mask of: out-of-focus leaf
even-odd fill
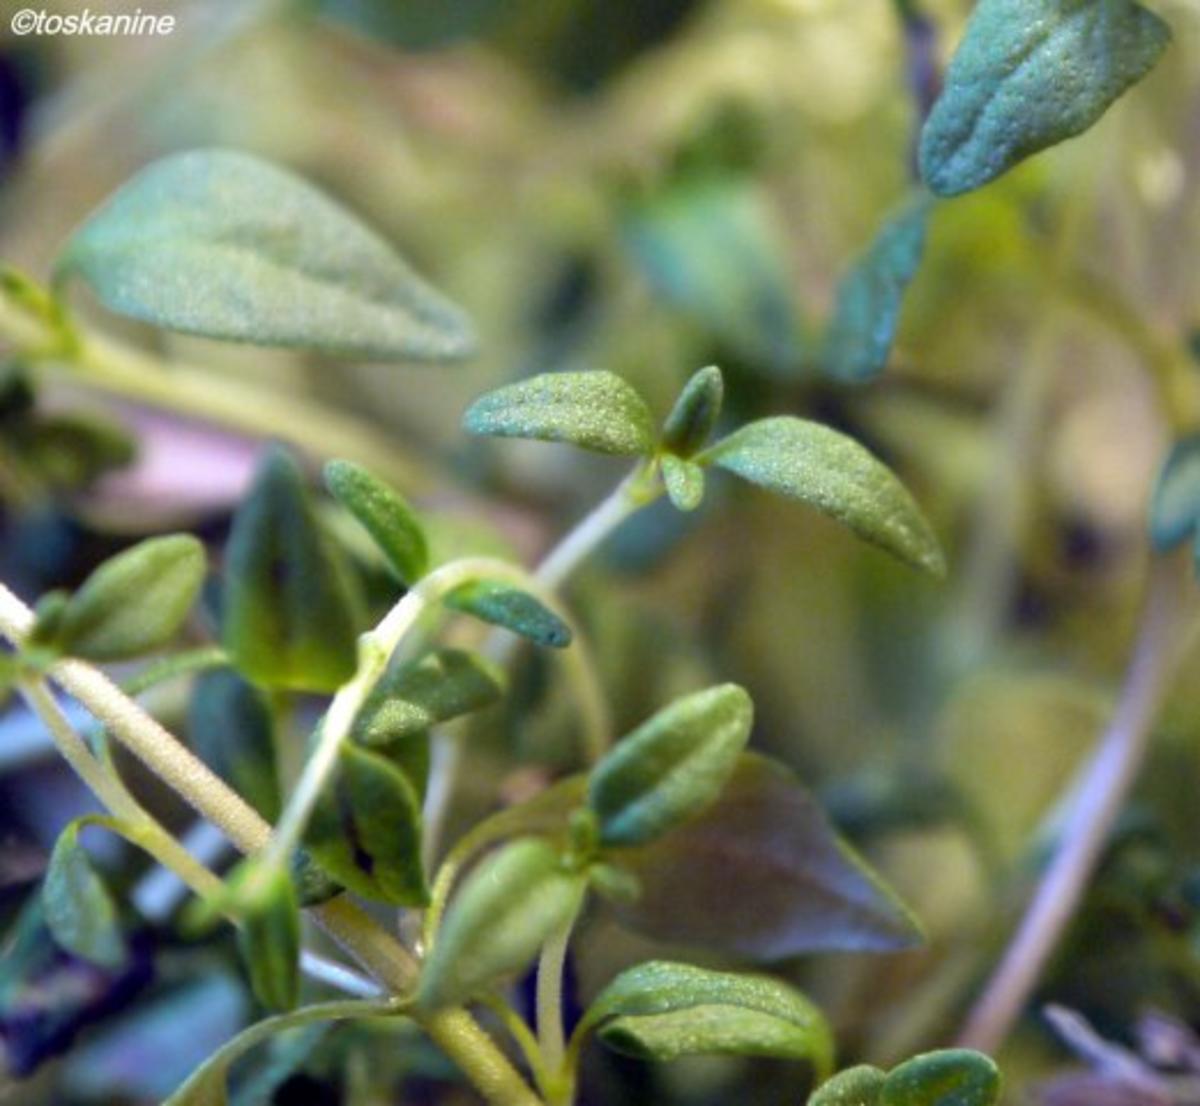
[[[839,1073],[820,1086],[809,1099],[808,1106],[877,1106],[885,1079],[885,1073],[880,1069],[867,1065],[860,1065]]]
[[[991,1106],[998,1101],[1001,1082],[996,1065],[986,1056],[973,1050],[954,1049],[934,1052],[915,1057],[897,1066],[886,1077],[879,1099],[879,1106]]]
[[[230,150],[212,149],[178,153],[151,164],[128,182],[73,234],[59,262],[59,274],[81,276],[109,309],[162,327],[221,339],[310,348],[330,353],[379,359],[445,360],[465,356],[474,350],[470,326],[463,313],[425,283],[390,246],[345,209],[293,174],[252,156]]]
[[[38,416],[19,438],[18,447],[40,478],[53,487],[67,489],[81,487],[110,471],[131,463],[137,455],[137,443],[121,425],[95,414],[73,411]]]
[[[905,293],[919,266],[923,253],[930,207],[928,200],[921,199],[908,206],[898,215],[887,222],[863,256],[858,259],[839,285],[832,318],[825,336],[821,361],[823,370],[836,379],[851,382],[867,381],[884,370],[893,343]]]
[[[325,483],[337,500],[350,511],[368,532],[385,555],[392,568],[405,584],[412,585],[424,575],[429,566],[429,551],[423,530],[410,506],[396,491],[362,467],[343,460],[335,460],[325,466]]]
[[[661,460],[662,477],[669,497],[676,508],[685,512],[695,510],[703,500],[705,485],[705,471],[697,464],[670,454],[664,454]]]
[[[723,405],[724,385],[720,369],[716,366],[707,366],[694,374],[686,383],[664,423],[662,434],[663,447],[680,458],[688,458],[705,445],[714,430]]]
[[[134,657],[165,645],[179,629],[198,594],[206,570],[202,543],[189,535],[175,535],[145,540],[101,564],[71,597],[62,614],[57,636],[63,651],[89,659],[107,661]]]
[[[839,520],[864,539],[883,548],[913,566],[939,576],[946,570],[939,543],[912,497],[891,470],[850,437],[819,424],[786,415],[751,422],[698,456],[698,462],[716,464],[751,482],[807,504]]]
[[[642,845],[656,839],[704,809],[717,797],[746,745],[753,722],[753,704],[744,689],[728,683],[683,697],[657,713],[621,741],[595,766],[590,775],[588,802],[599,818],[601,842],[605,845]]]
[[[600,453],[619,455],[647,454],[653,449],[656,436],[652,416],[642,397],[620,377],[606,371],[544,373],[492,391],[475,400],[463,416],[464,429],[476,435],[525,438],[567,443]]]
[[[243,862],[228,879],[229,901],[239,920],[238,943],[254,994],[267,1009],[290,1010],[298,1001],[301,924],[296,890],[287,869],[266,867],[254,858]]]
[[[613,905],[617,916],[631,927],[655,939],[709,947],[764,961],[827,950],[888,951],[914,946],[922,937],[913,917],[888,887],[836,834],[811,796],[784,767],[763,757],[745,753],[716,801],[692,820],[648,846],[611,853],[610,861],[621,865],[641,881],[642,894],[634,903]]]
[[[80,829],[89,824],[117,827],[112,819],[88,816],[71,822],[61,833],[53,850],[42,888],[42,898],[46,924],[57,943],[66,950],[84,959],[110,969],[122,967],[128,955],[127,941],[121,931],[116,904],[78,839]]]
[[[821,1012],[801,993],[786,984],[767,977],[708,970],[681,963],[654,961],[624,971],[602,991],[584,1016],[584,1028],[596,1027],[603,1042],[621,1052],[648,1059],[665,1060],[704,1053],[778,1057],[811,1062],[819,1079],[831,1069],[833,1050],[832,1034]]]
[[[587,884],[583,874],[568,870],[558,849],[543,839],[526,838],[508,844],[484,861],[471,873],[453,899],[423,969],[418,994],[418,1005],[428,1009],[464,1001],[500,978],[525,969],[548,938],[569,922],[579,907]]]
[[[326,692],[334,690],[356,671],[356,606],[335,550],[320,528],[296,464],[284,449],[272,448],[262,462],[251,491],[236,512],[226,552],[222,642],[240,672],[262,686]]]
[[[557,615],[531,594],[511,585],[491,580],[480,580],[465,584],[455,589],[444,598],[445,606],[471,615],[485,622],[505,628],[545,647],[564,648],[569,645],[572,637],[570,627]]]
[[[919,147],[922,179],[936,194],[950,196],[975,189],[998,177],[1026,157],[1088,129],[1126,89],[1138,81],[1155,65],[1170,40],[1170,28],[1157,16],[1132,0],[979,0],[950,66],[944,88],[924,126]]]
[[[1151,539],[1156,549],[1164,551],[1181,544],[1193,536],[1200,521],[1200,435],[1189,435],[1174,443],[1159,473],[1150,508],[1149,527]]]

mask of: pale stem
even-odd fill
[[[565,968],[570,938],[574,922],[572,918],[547,940],[541,952],[537,971],[536,1000],[537,1033],[541,1052],[546,1068],[555,1078],[561,1070],[565,1053],[562,1006]]]

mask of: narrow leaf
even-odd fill
[[[999,1098],[1001,1082],[996,1065],[986,1056],[976,1051],[955,1049],[928,1053],[909,1060],[893,1069],[885,1080],[879,1100],[879,1106],[992,1106]]]
[[[655,433],[652,416],[643,399],[621,378],[607,371],[544,373],[485,394],[471,405],[464,415],[463,426],[473,434],[564,442],[592,451],[620,455],[648,454],[654,447]]]
[[[728,683],[689,695],[657,713],[614,747],[592,770],[587,801],[599,817],[601,842],[606,845],[640,845],[653,840],[705,809],[717,796],[733,771],[749,737],[754,708],[745,690]]]
[[[429,566],[429,553],[425,535],[411,507],[396,491],[362,467],[343,460],[334,460],[325,467],[325,483],[334,497],[353,514],[375,541],[400,579],[407,585],[412,585],[424,575]]]
[[[883,372],[893,343],[905,292],[916,273],[923,254],[930,206],[927,200],[919,200],[888,221],[864,255],[858,259],[839,286],[832,318],[824,340],[822,367],[833,378],[848,382],[863,382]]]
[[[470,327],[462,312],[424,282],[386,242],[362,224],[354,215],[293,174],[246,154],[220,148],[178,153],[151,164],[127,183],[75,232],[58,264],[59,275],[80,275],[109,309],[165,328],[221,339],[316,349],[330,353],[379,359],[440,360],[463,357],[474,350]]]
[[[705,475],[703,469],[697,464],[670,454],[664,454],[661,461],[661,469],[664,483],[670,500],[677,509],[686,512],[694,510],[699,506],[703,499],[705,487]]]
[[[925,124],[920,143],[920,169],[925,182],[937,195],[950,196],[979,188],[1034,153],[1080,133],[1094,124],[1117,98],[1155,65],[1170,40],[1170,28],[1157,16],[1132,0],[979,0],[949,69],[944,87]]]
[[[332,546],[320,528],[296,464],[282,448],[272,448],[262,462],[251,491],[236,512],[226,552],[222,639],[240,672],[262,686],[329,692],[348,679],[356,669],[356,611],[343,569]]]
[[[78,839],[80,829],[89,824],[115,826],[109,818],[85,817],[71,822],[61,833],[52,852],[41,893],[46,924],[56,943],[71,953],[107,968],[120,968],[127,959],[127,945],[119,925],[117,907],[105,884]]]
[[[527,638],[543,647],[564,648],[569,645],[572,637],[570,627],[557,615],[529,593],[507,584],[496,581],[475,581],[461,586],[446,596],[444,602],[446,606],[471,615],[485,622],[502,627]]]
[[[862,538],[885,549],[910,565],[940,576],[945,572],[944,557],[934,534],[913,499],[891,470],[851,438],[819,424],[786,415],[749,423],[702,454],[697,461],[715,464],[767,489],[805,503],[839,520]]]
[[[839,1073],[820,1086],[809,1099],[808,1106],[878,1106],[886,1074],[879,1069],[868,1065],[859,1065]]]
[[[567,870],[558,851],[546,840],[527,838],[511,843],[483,861],[469,876],[451,904],[429,957],[425,961],[418,992],[418,1005],[428,1009],[464,1001],[502,977],[512,975],[528,967],[547,938],[568,923],[580,906],[586,885],[584,875]]]
[[[295,1006],[298,998],[301,927],[297,895],[288,870],[264,867],[257,859],[244,860],[228,881],[229,904],[239,920],[238,943],[254,994],[268,1009],[285,1010]]]
[[[1149,529],[1152,542],[1157,551],[1165,551],[1181,544],[1193,536],[1200,521],[1200,435],[1190,435],[1175,443],[1161,469],[1155,487],[1150,508]]]
[[[663,426],[662,441],[664,448],[681,458],[688,458],[706,444],[714,429],[723,405],[724,387],[722,374],[718,366],[708,366],[695,373],[684,386]]]
[[[206,568],[202,543],[185,534],[146,540],[101,564],[72,596],[63,613],[57,636],[64,651],[89,659],[105,661],[132,658],[165,645],[179,630],[199,591]]]

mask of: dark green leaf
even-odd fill
[[[417,1004],[427,1009],[462,1002],[501,978],[522,971],[534,959],[545,940],[568,923],[579,908],[587,884],[583,874],[567,870],[560,852],[545,840],[528,838],[513,842],[484,860],[468,877],[452,902],[422,972]]]
[[[860,1065],[841,1072],[826,1082],[810,1097],[808,1106],[877,1106],[885,1079],[885,1073],[879,1069],[868,1065]]]
[[[266,867],[254,858],[241,863],[227,881],[227,903],[239,921],[238,942],[254,994],[266,1008],[285,1010],[295,1006],[298,998],[301,925],[296,890],[286,869]]]
[[[857,260],[839,286],[832,319],[825,336],[822,360],[823,370],[836,379],[851,382],[865,382],[883,371],[893,343],[905,292],[916,273],[923,255],[930,204],[923,199],[910,205],[897,216],[887,222],[865,254]]]
[[[343,460],[335,460],[326,465],[324,472],[326,485],[337,500],[352,513],[373,538],[396,573],[405,584],[412,585],[425,574],[429,566],[429,553],[425,535],[411,507],[396,491],[362,467]]]
[[[920,942],[920,932],[910,913],[876,874],[838,837],[811,796],[785,768],[765,758],[745,753],[717,800],[695,818],[652,844],[610,856],[640,881],[643,893],[634,903],[613,905],[618,916],[633,928],[658,940],[706,946],[763,961],[827,950],[886,951],[910,947]]]
[[[131,658],[166,644],[179,630],[199,591],[205,572],[204,548],[198,540],[185,534],[146,540],[101,564],[71,598],[63,613],[58,635],[63,651],[89,659],[106,661]]]
[[[114,421],[94,414],[71,411],[37,417],[24,448],[29,462],[43,480],[55,488],[71,489],[82,487],[106,473],[131,463],[137,454],[136,442],[126,429]]]
[[[911,565],[939,576],[945,572],[944,558],[936,537],[907,490],[889,469],[852,438],[819,424],[786,415],[752,422],[721,441],[698,458],[698,462],[716,464],[753,483],[808,504],[842,522],[862,538],[890,552]]]
[[[463,314],[415,274],[396,252],[348,211],[293,174],[244,153],[211,148],[172,155],[144,168],[74,233],[59,263],[60,275],[80,275],[109,309],[165,328],[222,339],[307,348],[375,359],[446,359],[462,357],[474,350],[470,327]]]
[[[687,512],[694,510],[699,506],[703,499],[705,487],[705,471],[697,464],[670,454],[664,454],[661,460],[661,467],[663,479],[670,500],[677,509]]]
[[[127,945],[120,929],[116,904],[78,839],[80,829],[89,824],[116,826],[109,818],[85,817],[71,822],[61,833],[53,850],[42,888],[42,898],[46,924],[57,943],[66,950],[84,959],[109,968],[118,968],[126,961]]]
[[[762,976],[712,971],[680,963],[655,961],[626,970],[603,990],[585,1016],[584,1026],[598,1025],[601,1040],[620,1051],[648,1059],[663,1060],[704,1053],[764,1056],[810,1061],[820,1079],[832,1066],[833,1043],[830,1030],[821,1012],[801,993],[782,982]]]
[[[753,721],[753,704],[744,689],[729,683],[689,695],[658,712],[615,746],[592,770],[587,801],[599,817],[601,841],[606,845],[639,845],[654,840],[704,809],[718,796],[746,745]]]
[[[236,511],[226,553],[222,640],[237,668],[252,681],[265,686],[329,692],[348,679],[356,669],[356,609],[344,571],[316,518],[298,467],[285,450],[273,447],[262,461],[251,492]]]
[[[696,372],[685,385],[664,424],[662,436],[663,447],[680,458],[688,458],[706,444],[714,429],[722,408],[724,392],[723,376],[718,366],[709,366]]]
[[[70,600],[70,594],[62,589],[56,589],[41,596],[34,607],[34,622],[22,643],[22,653],[35,664],[44,663],[56,658],[62,654],[62,633],[63,619]]]
[[[893,1069],[885,1080],[879,1100],[879,1106],[992,1106],[999,1098],[1001,1081],[996,1065],[986,1056],[975,1051],[958,1049],[933,1052],[913,1058]]]
[[[1191,435],[1175,442],[1160,471],[1151,501],[1149,527],[1151,540],[1156,550],[1165,551],[1181,544],[1193,536],[1200,521],[1200,435]]]
[[[240,794],[268,821],[276,821],[281,811],[281,798],[271,706],[262,692],[249,684],[230,669],[204,673],[195,681],[189,705],[187,730],[191,746],[206,764]]]
[[[979,0],[949,68],[945,85],[924,127],[919,148],[922,179],[937,194],[948,196],[979,188],[1027,157],[1089,128],[1123,92],[1153,68],[1171,38],[1168,26],[1157,16],[1132,0]]]
[[[443,599],[446,606],[471,615],[485,622],[502,627],[527,638],[541,646],[563,649],[570,644],[572,636],[569,626],[553,612],[532,595],[516,587],[498,581],[482,580],[464,584],[450,593]]]
[[[601,453],[621,455],[647,454],[654,448],[655,432],[652,416],[643,399],[621,378],[607,371],[544,373],[483,395],[468,408],[463,419],[464,428],[473,434],[564,442]]]
[[[303,840],[315,859],[347,888],[370,899],[398,905],[421,906],[427,901],[428,893],[421,854],[421,810],[417,790],[402,770],[374,752],[348,745],[340,753],[337,772],[313,812]]]

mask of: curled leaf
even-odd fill
[[[116,904],[79,840],[79,832],[85,825],[94,824],[120,828],[110,818],[86,817],[71,822],[61,833],[52,852],[41,893],[46,925],[57,943],[71,953],[107,968],[120,968],[127,959],[127,944],[120,928]]]
[[[687,458],[704,446],[714,430],[723,405],[724,385],[720,369],[716,365],[703,368],[694,374],[686,383],[664,423],[662,435],[662,446],[680,458]]]

